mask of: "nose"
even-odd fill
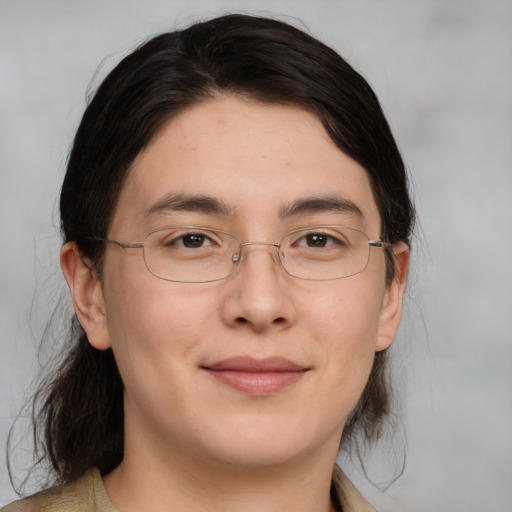
[[[230,326],[245,326],[256,332],[262,332],[269,329],[285,328],[293,322],[296,316],[295,309],[290,292],[290,279],[280,266],[278,250],[279,245],[275,243],[248,242],[241,245],[239,268],[226,282],[228,292],[223,302],[223,319]]]

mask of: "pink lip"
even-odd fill
[[[295,383],[302,378],[308,369],[284,358],[276,357],[261,359],[256,359],[249,357],[233,357],[202,367],[207,371],[217,380],[239,391],[255,396],[262,396],[275,393]]]

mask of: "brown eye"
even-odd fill
[[[210,237],[203,233],[199,232],[196,233],[192,232],[182,234],[168,238],[163,241],[163,246],[179,248],[197,249],[214,245],[214,243]]]
[[[189,248],[197,248],[202,247],[207,240],[206,236],[202,234],[193,234],[183,235],[180,239],[183,246]]]
[[[300,238],[293,244],[295,247],[308,248],[324,248],[334,246],[340,246],[344,245],[343,241],[342,241],[330,234],[325,233],[321,232],[311,232],[305,234]]]
[[[329,242],[329,237],[327,235],[319,233],[310,233],[312,234],[308,234],[305,238],[305,241],[308,247],[325,247]]]

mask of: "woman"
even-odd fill
[[[330,511],[373,510],[335,464],[338,449],[359,434],[369,441],[378,438],[390,406],[386,378],[386,352],[398,329],[408,266],[410,236],[414,217],[402,161],[377,99],[364,79],[331,49],[291,26],[269,19],[232,14],[153,38],[124,59],[105,79],[87,108],[75,138],[61,194],[63,245],[60,264],[70,289],[76,313],[68,357],[47,387],[39,422],[44,425],[44,448],[60,485],[4,508],[4,512],[32,510],[119,510]]]

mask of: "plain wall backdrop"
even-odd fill
[[[0,318],[2,329],[0,344],[0,449],[2,454],[9,428],[28,395],[37,372],[37,349],[47,320],[64,285],[58,269],[59,238],[57,200],[68,150],[86,102],[86,91],[101,62],[100,78],[134,46],[152,33],[183,26],[198,19],[232,11],[297,17],[312,34],[334,47],[366,77],[379,96],[412,175],[420,222],[403,327],[394,349],[398,385],[404,398],[403,419],[408,438],[407,463],[403,476],[385,494],[364,479],[358,469],[350,472],[360,487],[382,511],[453,512],[512,511],[512,271],[512,204],[512,2],[508,0],[350,0],[244,0],[0,0]],[[0,500],[2,504],[14,498],[3,455],[0,461]],[[383,481],[389,474],[386,449],[374,461],[374,480]],[[394,454],[401,450],[396,438]],[[23,463],[22,452],[15,468]]]

